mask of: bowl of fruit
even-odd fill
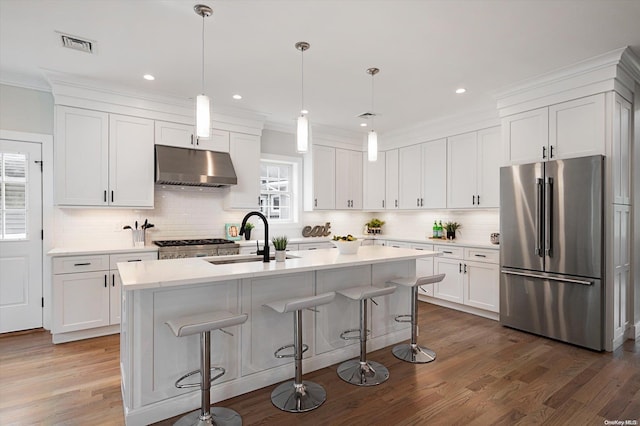
[[[350,234],[349,235],[343,236],[334,235],[332,242],[338,249],[340,254],[356,254],[361,243],[362,242]]]

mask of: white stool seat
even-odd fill
[[[248,314],[236,314],[226,311],[215,311],[199,314],[189,315],[166,321],[167,324],[176,337],[181,337],[219,329],[242,324],[247,320]]]
[[[329,303],[333,301],[335,297],[335,292],[328,292],[318,295],[300,298],[284,299],[273,301],[264,305],[280,313],[285,313],[292,312],[309,308]]]
[[[359,300],[371,298],[390,294],[395,292],[396,286],[381,287],[369,286],[358,286],[344,289],[336,290],[337,293],[342,295],[350,299],[355,300]]]
[[[407,287],[413,287],[431,284],[439,282],[443,280],[446,274],[439,274],[437,275],[421,277],[410,277],[406,278],[402,277],[398,278],[394,278],[388,281],[387,280],[387,284],[392,284],[401,285]]]

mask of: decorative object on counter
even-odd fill
[[[497,245],[500,244],[500,233],[491,233],[490,236],[490,242]]]
[[[374,218],[365,224],[367,231],[368,234],[381,234],[381,229],[385,222],[380,220],[376,218]]]
[[[356,254],[361,244],[360,240],[350,234],[346,236],[339,236],[335,235],[332,240],[332,243],[337,247],[340,254]]]
[[[324,225],[317,225],[312,227],[310,226],[305,226],[302,231],[302,237],[316,237],[329,236],[331,233],[330,229],[331,225],[329,221]]]
[[[250,240],[251,238],[251,230],[255,227],[252,223],[248,222],[247,222],[244,227],[245,231],[244,236],[245,236],[245,240]]]
[[[446,222],[444,226],[446,230],[446,235],[447,239],[452,240],[456,238],[456,230],[462,227],[462,225],[456,222]]]
[[[445,230],[441,221],[434,220],[433,226],[432,229],[432,236],[428,239],[444,240],[448,239]]]
[[[276,251],[275,255],[275,259],[277,262],[281,262],[285,261],[286,255],[286,250],[288,239],[286,236],[280,236],[278,237],[274,237],[272,240]]]
[[[127,225],[123,227],[123,231],[128,229],[132,231],[132,239],[134,247],[144,247],[146,238],[146,230],[155,226],[154,224],[149,223],[146,218],[145,221],[139,230],[139,222],[137,221],[134,222],[134,227]]]
[[[236,223],[228,223],[226,224],[225,225],[225,231],[226,239],[234,241],[241,240],[240,229],[240,225]]]

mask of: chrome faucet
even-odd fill
[[[239,234],[244,236],[246,221],[252,216],[259,216],[262,220],[264,224],[265,229],[264,234],[265,243],[264,244],[264,248],[262,251],[258,250],[257,253],[259,255],[263,254],[263,262],[266,263],[270,262],[269,243],[269,227],[267,219],[261,212],[253,211],[245,215],[242,222]]]

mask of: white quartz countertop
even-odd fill
[[[381,240],[403,242],[413,244],[423,244],[446,245],[451,245],[465,247],[491,249],[498,250],[500,249],[500,245],[493,244],[488,241],[487,242],[456,239],[457,240],[435,239],[426,238],[420,239],[416,238],[396,237],[384,234],[367,234],[369,235],[359,236],[358,238],[374,240]]]
[[[130,253],[149,252],[158,252],[158,247],[154,245],[147,245],[143,247],[123,246],[107,246],[96,244],[97,245],[75,247],[55,248],[46,253],[52,257],[70,256],[81,255],[108,254]]]
[[[270,275],[287,274],[362,265],[415,259],[425,257],[438,256],[437,252],[379,246],[361,246],[355,255],[341,255],[337,249],[322,249],[310,251],[296,251],[288,252],[288,256],[296,256],[285,261],[264,263],[259,261],[215,265],[208,261],[250,257],[242,255],[144,261],[132,263],[118,263],[118,268],[122,281],[122,289],[127,290],[137,290],[151,288],[180,286],[219,281],[224,281]]]

